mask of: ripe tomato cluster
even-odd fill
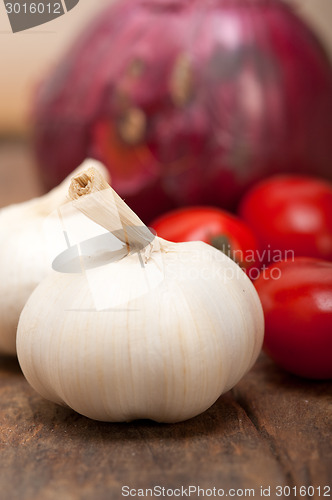
[[[319,379],[332,378],[332,184],[315,178],[290,175],[270,178],[253,187],[242,200],[239,206],[238,217],[214,207],[191,207],[175,210],[156,219],[150,225],[160,237],[177,242],[199,240],[213,245],[223,251],[236,261],[253,281],[262,302],[266,324],[264,350],[279,365],[290,372],[300,376]]]

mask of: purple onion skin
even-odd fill
[[[60,181],[88,156],[104,161],[111,172],[113,186],[146,222],[169,208],[180,205],[209,204],[233,210],[244,192],[256,181],[279,172],[297,172],[332,178],[332,70],[327,57],[315,36],[288,6],[277,0],[122,0],[115,4],[111,4],[81,35],[75,44],[38,91],[33,117],[35,126],[35,147],[45,185],[50,188]]]

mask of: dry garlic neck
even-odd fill
[[[110,186],[97,169],[91,167],[73,177],[69,189],[69,196],[75,207],[89,218],[112,233],[122,242],[127,246],[128,253],[142,252],[146,262],[150,257],[152,252],[160,250],[160,244],[158,240],[155,236]]]

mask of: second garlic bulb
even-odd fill
[[[40,282],[51,270],[51,261],[48,250],[49,241],[46,241],[47,237],[44,230],[45,219],[62,204],[66,202],[68,190],[72,175],[92,165],[107,176],[107,171],[100,163],[93,160],[88,160],[57,187],[45,195],[26,202],[5,207],[0,210],[0,276],[0,353],[11,355],[16,355],[16,332],[20,314],[31,293]]]

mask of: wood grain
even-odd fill
[[[15,360],[0,359],[0,476],[1,498],[10,499],[105,499],[121,498],[121,487],[127,485],[136,488],[152,488],[157,485],[173,488],[198,484],[201,488],[254,488],[258,497],[260,486],[273,488],[278,485],[298,486],[305,485],[323,486],[330,483],[331,453],[329,421],[332,403],[329,393],[331,387],[329,383],[304,382],[279,370],[264,355],[234,390],[221,397],[207,412],[189,421],[173,425],[162,425],[147,421],[139,421],[127,424],[109,424],[92,421],[73,412],[43,400],[28,386]]]
[[[162,425],[147,421],[139,421],[127,424],[109,424],[92,421],[69,410],[45,401],[31,389],[25,380],[15,359],[0,358],[0,499],[7,500],[60,500],[120,499],[122,486],[127,485],[133,488],[152,488],[156,485],[172,489],[194,485],[207,488],[238,489],[254,489],[256,498],[260,498],[260,487],[271,487],[270,498],[277,498],[274,488],[278,486],[330,486],[332,465],[331,436],[332,383],[306,381],[287,374],[275,366],[265,355],[261,355],[254,368],[234,389],[223,396],[205,413],[189,421],[173,425]],[[0,145],[0,205],[22,200],[41,192],[31,154],[27,145]],[[320,498],[317,493],[314,497],[296,495],[298,498]]]

